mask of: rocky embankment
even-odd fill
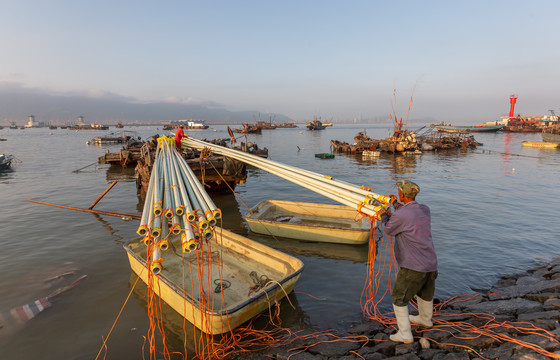
[[[539,266],[522,273],[503,276],[491,289],[449,300],[436,306],[434,314],[434,328],[424,329],[413,326],[414,344],[393,343],[389,339],[389,335],[395,332],[395,327],[387,327],[372,319],[354,326],[345,334],[322,333],[317,336],[303,337],[308,340],[299,339],[287,346],[270,348],[263,352],[243,356],[244,359],[339,360],[364,359],[368,360],[387,359],[412,360],[497,359],[543,359],[560,358],[560,258],[556,258],[546,265]]]

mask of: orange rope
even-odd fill
[[[510,342],[534,351],[549,358],[560,359],[560,355],[552,353],[539,346],[513,337],[512,333],[537,335],[554,342],[560,344],[554,334],[531,323],[509,322],[497,323],[493,315],[482,313],[447,314],[442,309],[453,304],[470,300],[481,294],[456,296],[435,306],[434,313],[439,318],[433,319],[434,327],[430,329],[419,328],[415,331],[430,341],[439,345],[454,346],[476,353],[480,358],[485,359],[477,350],[465,345],[440,343],[426,336],[433,330],[445,332],[458,339],[475,339],[485,336],[500,342]],[[362,311],[367,318],[374,319],[386,326],[392,326],[396,324],[395,318],[381,313],[378,308],[379,304],[388,293],[391,288],[391,279],[395,277],[398,270],[392,246],[393,238],[388,236],[384,242],[384,255],[376,268],[377,246],[382,244],[376,244],[375,229],[371,226],[367,268],[367,279],[362,291],[361,300]],[[484,324],[476,326],[467,322],[451,322],[440,318],[447,316],[456,316],[463,315],[482,320]],[[387,265],[389,270],[394,272],[393,276],[389,276],[386,289],[376,302],[379,293],[380,281]],[[416,307],[415,303],[411,302],[412,306]]]
[[[127,303],[134,289],[140,278],[140,274],[136,280],[131,289],[120,310],[109,332],[105,338],[101,347],[95,359],[97,360],[100,356],[101,352],[105,347],[106,350],[106,343],[108,340],[111,334]],[[142,272],[145,269],[142,269],[141,274]]]

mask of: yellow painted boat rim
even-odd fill
[[[214,316],[223,316],[228,315],[230,316],[237,311],[241,310],[248,305],[264,298],[269,293],[277,289],[281,291],[280,286],[292,279],[299,276],[304,269],[304,265],[302,261],[294,257],[299,262],[300,266],[293,272],[289,274],[277,282],[274,282],[261,289],[252,297],[240,303],[229,309],[224,309],[221,311],[212,311],[204,310],[205,313]],[[162,274],[158,274],[157,276],[160,281],[162,281],[180,296],[189,302],[198,309],[201,310],[199,301],[195,300],[190,296],[186,294],[172,281]],[[146,261],[135,253],[129,246],[131,244],[139,241],[139,239],[134,239],[129,241],[123,246],[126,252],[142,265],[147,272],[149,270],[146,265]]]

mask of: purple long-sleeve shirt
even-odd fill
[[[384,215],[381,220],[380,227],[387,234],[395,237],[394,246],[395,257],[400,267],[422,272],[431,272],[437,270],[437,259],[432,240],[431,229],[431,221],[430,210],[428,206],[420,204],[415,201],[411,201],[406,204],[395,211],[391,217]]]

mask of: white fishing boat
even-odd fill
[[[132,270],[148,285],[152,279],[152,287],[157,295],[187,320],[203,332],[211,334],[221,334],[238,327],[262,312],[277,300],[281,299],[292,291],[303,269],[303,262],[296,258],[221,228],[214,228],[215,236],[198,250],[184,253],[184,258],[171,249],[181,249],[181,241],[178,235],[169,235],[170,249],[162,253],[162,268],[158,275],[151,275],[146,259],[147,249],[142,238],[132,240],[124,246],[127,253]]]
[[[265,200],[249,210],[245,217],[251,231],[257,233],[295,239],[308,241],[347,244],[363,244],[369,242],[370,224],[366,218],[359,215],[356,210],[348,206],[272,200]]]
[[[209,126],[205,124],[205,120],[197,120],[191,119],[193,120],[179,120],[164,122],[164,126],[163,129],[166,130],[171,130],[176,129],[181,125],[183,125],[184,129],[189,130],[200,130],[207,129],[210,127]]]

